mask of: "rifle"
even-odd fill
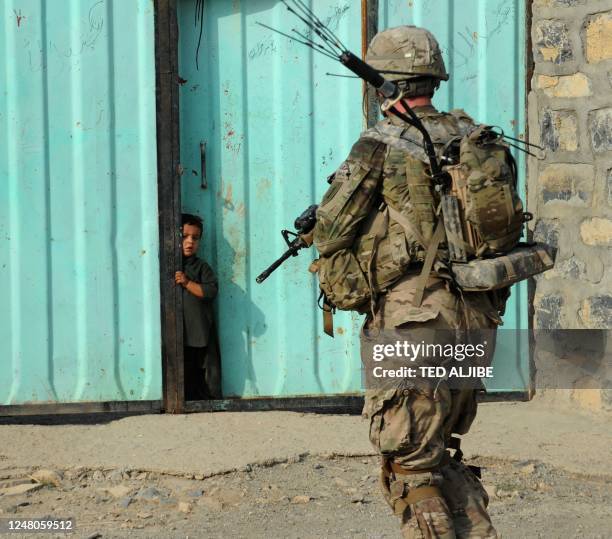
[[[289,258],[297,255],[301,249],[309,247],[312,243],[313,230],[316,223],[316,215],[317,205],[311,205],[298,216],[294,223],[295,232],[283,229],[281,234],[289,248],[284,253],[256,278],[256,282],[260,284],[269,277],[269,275],[273,272]],[[291,241],[290,236],[294,238]]]

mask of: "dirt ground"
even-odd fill
[[[118,538],[399,538],[399,523],[378,493],[377,462],[367,440],[367,424],[357,416],[326,415],[285,412],[224,413],[177,416],[153,415],[112,418],[108,416],[41,419],[0,417],[0,519],[36,517],[75,518],[76,531],[70,537],[95,539]],[[505,539],[546,538],[612,538],[612,435],[609,416],[586,415],[530,403],[489,403],[481,406],[476,422],[462,445],[468,461],[484,467],[483,482],[491,498],[490,511],[495,525]],[[0,534],[0,537],[65,537],[57,534]]]
[[[231,473],[204,479],[182,477],[128,470],[91,470],[80,468],[54,471],[62,478],[56,485],[48,484],[29,494],[0,497],[0,518],[53,516],[74,518],[76,530],[72,537],[89,538],[306,538],[398,538],[397,522],[378,493],[375,457],[305,457],[269,466],[253,466],[251,471]],[[512,462],[487,458],[477,458],[470,461],[484,467],[484,482],[491,496],[490,511],[495,524],[505,539],[544,538],[608,538],[612,536],[612,488],[607,480],[572,474],[535,462]],[[2,475],[4,483],[26,480],[33,470],[17,469]],[[9,537],[41,537],[41,534],[15,535]]]

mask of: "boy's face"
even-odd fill
[[[188,224],[184,224],[182,231],[182,248],[183,256],[188,257],[193,255],[198,251],[199,244],[201,237],[201,232],[198,226]]]

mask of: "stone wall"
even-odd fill
[[[535,218],[530,225],[535,240],[548,242],[559,247],[556,268],[537,278],[533,303],[535,328],[545,330],[564,328],[589,330],[612,329],[612,0],[532,0],[532,48],[534,69],[528,101],[529,137],[546,148],[546,158],[542,160],[530,158],[528,162],[528,205]],[[606,372],[606,362],[612,351],[612,331],[609,339],[603,334],[601,354],[575,359],[582,362],[566,392],[555,392],[555,398],[574,401],[592,408],[612,409],[612,393],[603,389],[601,382],[612,375]],[[542,381],[558,367],[556,354],[538,349],[537,342],[535,357],[538,380]],[[564,355],[564,350],[557,350],[557,356]],[[585,371],[585,361],[592,362]]]

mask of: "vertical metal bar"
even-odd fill
[[[367,52],[368,40],[368,20],[367,16],[368,0],[361,0],[361,54],[364,61]],[[368,87],[366,82],[362,80],[362,97],[364,121],[368,125],[369,109],[369,103],[367,97]]]
[[[184,410],[182,290],[174,284],[174,273],[181,265],[181,253],[179,235],[181,204],[179,165],[179,112],[178,63],[178,34],[176,0],[155,0],[156,75],[157,97],[158,198],[159,202],[161,299],[163,388],[165,412],[180,413]]]
[[[207,178],[207,174],[206,169],[207,171],[206,156],[206,142],[202,141],[200,143],[200,159],[201,177],[200,175],[201,181],[201,186],[200,184],[201,189],[207,189],[208,185]]]
[[[379,17],[379,0],[362,0],[362,58],[365,59],[367,48],[372,39],[378,31]],[[371,127],[376,124],[379,118],[379,103],[377,98],[375,89],[369,86],[364,82],[363,98],[364,100],[364,119],[367,127]]]
[[[525,111],[525,140],[530,141],[528,100],[531,89],[531,83],[535,67],[535,61],[532,48],[533,46],[531,34],[533,15],[533,0],[525,0],[525,4],[523,7],[525,11],[525,55],[523,59],[526,67],[525,88],[525,99],[523,104]],[[536,287],[536,283],[535,278],[531,277],[527,282],[527,320],[529,340],[529,365],[530,381],[528,389],[528,399],[531,400],[536,393],[535,384],[536,371],[535,364],[535,347],[534,320],[535,310],[533,306],[535,297]],[[529,160],[526,160],[525,173],[525,201],[528,202],[529,198],[530,173],[529,166]],[[526,238],[528,242],[533,241],[533,232],[531,228],[526,227]]]
[[[448,53],[447,57],[448,61],[447,68],[447,73],[451,74],[449,81],[447,83],[448,98],[446,110],[451,110],[455,108],[454,103],[455,99],[455,79],[454,75],[455,67],[455,54],[454,37],[456,29],[456,25],[454,9],[454,0],[448,0],[447,5],[447,24],[448,31],[447,35],[448,43]]]

